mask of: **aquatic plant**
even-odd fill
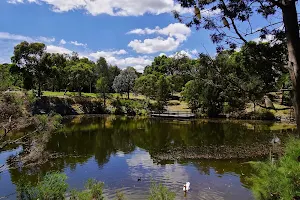
[[[66,182],[67,176],[64,174],[57,172],[53,172],[51,173],[47,173],[43,178],[36,186],[32,186],[23,182],[19,183],[17,188],[18,198],[24,200],[38,199],[49,200],[54,200],[64,199],[68,186]]]
[[[171,191],[165,186],[160,183],[161,184],[153,183],[152,182],[150,189],[150,195],[148,199],[149,200],[174,200],[175,198],[175,193]]]
[[[115,200],[126,200],[126,198],[124,194],[123,192],[122,194],[122,192],[118,190],[116,193],[116,196]]]
[[[104,200],[103,191],[104,183],[98,181],[94,179],[89,179],[86,184],[85,186],[85,190],[81,191],[80,192],[75,190],[71,191],[71,195],[70,200],[92,200],[90,199],[97,200]]]

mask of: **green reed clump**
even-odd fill
[[[65,198],[65,194],[67,190],[68,186],[66,182],[67,176],[63,174],[56,172],[52,172],[54,173],[47,173],[39,183],[35,186],[30,185],[23,182],[24,183],[19,183],[17,187],[18,199],[27,200],[37,199],[50,200],[61,200]]]
[[[287,200],[298,199],[300,195],[300,139],[291,139],[286,146],[285,153],[278,161],[274,163],[268,162],[253,162],[251,163],[256,173],[249,179],[252,183],[252,190],[254,195],[256,199],[269,200],[276,200],[274,199]]]
[[[89,179],[86,184],[85,186],[85,190],[81,191],[77,191],[75,190],[71,191],[71,195],[70,200],[92,200],[90,199],[97,200],[104,200],[103,191],[104,183],[100,182],[97,181],[93,179]]]
[[[124,194],[125,193],[123,193],[120,191],[116,191],[116,196],[115,200],[127,200],[127,199]]]
[[[174,200],[175,198],[175,193],[171,191],[165,186],[164,186],[161,184],[152,183],[150,189],[150,195],[148,199],[149,200]]]
[[[104,183],[93,179],[89,179],[85,185],[85,189],[81,191],[75,190],[70,191],[70,195],[67,195],[68,184],[66,182],[67,177],[65,174],[57,172],[53,172],[51,173],[47,173],[40,182],[39,182],[34,186],[26,181],[25,179],[17,184],[17,195],[18,199],[25,200],[34,200],[38,199],[43,200],[62,200],[66,199],[73,200],[105,200],[103,193]],[[147,200],[175,200],[175,193],[171,191],[166,187],[161,184],[151,183],[150,194]],[[117,190],[115,200],[125,200],[127,199],[123,193]]]

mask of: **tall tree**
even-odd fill
[[[94,67],[93,63],[86,58],[82,58],[84,59],[80,59],[77,63],[74,64],[73,62],[69,69],[69,76],[72,85],[78,92],[79,96],[81,96],[81,93],[84,86],[88,86],[93,75],[93,67]]]
[[[54,53],[55,54],[51,54],[51,71],[48,78],[48,84],[50,88],[51,86],[52,91],[55,91],[55,89],[62,89],[67,87],[68,82],[67,70],[67,60],[66,55],[62,54]]]
[[[262,39],[274,35],[275,39],[280,38],[282,32],[280,28],[282,23],[285,27],[284,31],[285,35],[286,46],[288,51],[288,59],[286,66],[289,71],[293,87],[293,101],[297,126],[300,134],[300,43],[298,17],[296,5],[297,0],[246,0],[242,1],[232,0],[213,0],[209,1],[205,0],[177,0],[183,7],[194,8],[195,12],[190,21],[185,21],[186,17],[180,16],[180,14],[174,11],[175,18],[179,19],[179,21],[184,22],[189,26],[195,25],[197,29],[202,28],[212,30],[211,38],[213,42],[220,44],[224,42],[232,48],[236,48],[238,42],[248,43],[252,38],[248,36],[254,35],[259,33]],[[264,18],[273,20],[271,24],[269,23],[263,27],[254,30],[251,24],[256,14],[261,14]],[[220,13],[216,15],[210,14],[206,16],[202,15],[205,8],[207,13]],[[282,14],[282,19],[271,17],[278,14]],[[223,46],[218,46],[217,50],[222,50]],[[234,34],[227,29],[233,30]]]
[[[100,77],[97,81],[96,85],[96,89],[99,91],[102,96],[104,105],[106,108],[106,102],[107,94],[109,91],[108,79],[105,77]]]
[[[144,95],[149,98],[155,98],[156,96],[157,89],[157,85],[158,77],[152,74],[147,74],[149,75],[144,75],[140,77],[136,80],[135,87],[135,91],[139,93]]]
[[[167,102],[171,94],[171,89],[170,84],[166,76],[162,75],[161,75],[158,80],[157,83],[157,87],[156,98],[157,102],[158,102],[162,105],[166,105]]]
[[[116,66],[109,66],[108,71],[109,71],[109,75],[108,82],[110,92],[114,92],[113,89],[113,84],[115,77],[116,77],[121,73],[121,69]]]
[[[105,58],[103,57],[101,57],[97,60],[95,68],[95,73],[97,77],[97,78],[102,77],[108,77],[109,75],[109,66]]]
[[[1,91],[8,89],[11,85],[12,87],[13,82],[11,73],[10,72],[10,65],[4,64],[0,64],[0,91]]]
[[[133,90],[136,78],[137,78],[137,74],[135,69],[132,67],[128,67],[119,74],[115,79],[113,85],[113,87],[116,92],[123,93],[123,92],[127,93],[127,97],[129,100],[130,96],[130,92]]]
[[[49,73],[51,64],[50,54],[45,52],[46,48],[45,44],[41,43],[33,43],[23,42],[14,47],[14,55],[11,59],[13,63],[17,65],[24,72],[24,76],[26,74],[30,74],[32,77],[38,88],[38,96],[41,96],[41,87],[43,83],[45,83],[47,77]]]

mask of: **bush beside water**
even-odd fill
[[[65,199],[76,200],[104,200],[105,198],[103,194],[104,183],[93,179],[89,179],[86,183],[84,191],[71,190],[69,196],[67,193],[68,186],[66,182],[67,178],[65,174],[57,172],[52,172],[45,175],[41,181],[34,186],[27,183],[26,184],[24,180],[19,182],[17,186],[17,191],[18,199],[27,200],[39,199],[48,200],[61,200]],[[170,191],[169,189],[161,184],[152,183],[150,188],[148,200],[175,200],[175,193]],[[121,191],[116,191],[116,196],[115,200],[126,200],[125,196]]]
[[[284,155],[279,160],[272,163],[271,161],[267,162],[251,162],[252,165],[255,170],[255,174],[249,179],[252,183],[252,190],[254,195],[256,199],[263,200],[295,200],[300,198],[300,139],[291,139],[287,144]]]

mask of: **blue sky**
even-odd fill
[[[195,57],[198,52],[205,52],[204,46],[212,56],[215,52],[215,46],[210,40],[208,31],[204,30],[197,31],[193,28],[188,28],[173,18],[172,11],[177,10],[184,14],[189,14],[190,11],[182,8],[172,0],[96,0],[92,1],[88,0],[0,0],[0,63],[9,62],[13,52],[13,46],[24,40],[31,42],[44,42],[47,46],[47,52],[69,53],[75,50],[80,55],[95,60],[101,56],[106,57],[109,63],[124,68],[128,66],[134,66],[137,70],[142,71],[145,66],[151,64],[154,57],[163,53],[169,56],[173,55],[177,52],[185,53],[191,57]],[[263,24],[258,16],[256,16],[253,25],[254,29],[262,26]],[[212,13],[204,10],[203,15],[218,15],[218,12]],[[253,39],[258,35],[252,35]]]

